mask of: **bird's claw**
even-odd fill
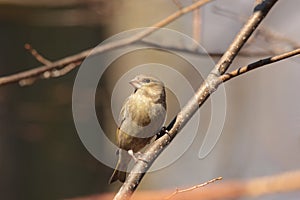
[[[134,153],[133,150],[128,150],[128,154],[132,157],[135,162],[141,161],[146,162],[148,162],[143,159],[142,158],[142,154],[143,153],[139,152]]]
[[[163,126],[160,131],[158,134],[157,132],[156,139],[158,139],[163,136],[163,135],[168,134],[169,138],[170,137],[169,133],[166,127],[164,126]]]

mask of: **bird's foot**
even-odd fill
[[[163,135],[168,134],[169,138],[170,137],[169,133],[166,127],[164,127],[166,126],[162,127],[159,133],[157,133],[156,138],[156,140],[163,136]]]
[[[146,162],[143,158],[142,160],[142,155],[144,155],[140,152],[138,152],[134,153],[133,150],[128,150],[128,154],[132,157],[135,162],[142,161],[147,163],[147,160]]]

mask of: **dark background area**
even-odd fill
[[[104,166],[90,155],[82,144],[76,132],[72,116],[72,88],[77,69],[69,74],[60,78],[55,78],[50,81],[39,81],[31,86],[21,88],[17,83],[0,88],[0,125],[1,129],[0,156],[0,199],[57,199],[74,197],[107,191],[107,179],[111,169]],[[1,21],[0,41],[1,45],[0,61],[1,65],[0,70],[1,75],[13,73],[41,65],[24,48],[24,43],[29,43],[49,59],[53,60],[76,53],[93,46],[102,39],[105,26],[74,27],[48,26],[33,26]]]

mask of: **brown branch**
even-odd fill
[[[73,62],[66,66],[61,69],[52,69],[48,71],[46,71],[39,75],[27,78],[22,79],[19,81],[19,85],[22,86],[27,86],[31,85],[37,81],[39,79],[43,79],[56,78],[65,75],[70,72],[82,63],[83,62],[79,61],[77,62]]]
[[[238,34],[228,49],[221,58],[205,81],[204,81],[195,94],[172,121],[167,128],[169,134],[166,134],[151,144],[149,146],[141,157],[141,159],[134,166],[131,172],[115,197],[114,200],[125,199],[129,199],[136,189],[146,172],[160,154],[168,145],[185,125],[193,115],[203,104],[210,95],[211,93],[215,91],[220,83],[218,77],[223,74],[224,74],[242,47],[250,36],[270,10],[277,0],[266,0],[256,6],[252,15]]]
[[[79,61],[78,62],[74,62],[67,65],[60,69],[52,69],[48,71],[46,71],[41,74],[40,75],[22,79],[19,81],[19,85],[22,86],[26,86],[31,85],[36,81],[39,79],[47,79],[55,77],[59,77],[64,75],[68,73],[78,66],[83,62]],[[36,60],[47,66],[51,65],[52,63],[52,62],[45,58],[40,54],[29,44],[25,44],[24,46],[26,50],[28,50]]]
[[[72,63],[79,61],[83,61],[86,57],[105,52],[113,49],[122,47],[127,45],[132,44],[151,34],[160,28],[165,26],[177,19],[183,15],[188,13],[202,6],[207,3],[213,0],[199,0],[191,5],[183,8],[175,12],[169,16],[162,20],[152,25],[152,28],[145,29],[145,30],[138,33],[130,37],[113,42],[97,47],[93,49],[89,49],[82,52],[62,59],[51,63],[50,65],[46,65],[35,68],[34,69],[25,71],[11,75],[0,77],[0,86],[5,85],[11,83],[19,82],[20,80],[32,77],[37,76],[47,71],[58,68],[62,68]]]
[[[71,63],[63,68],[59,70],[54,70],[52,73],[52,77],[58,77],[63,76],[69,73],[70,72],[82,63],[83,62],[79,61],[77,62]]]
[[[29,51],[34,58],[42,64],[48,66],[52,64],[52,62],[44,57],[40,54],[39,54],[37,50],[32,47],[31,45],[27,43],[27,44],[24,45],[24,48]],[[36,80],[41,79],[45,79],[50,77],[50,73],[48,70],[41,75],[35,77],[31,77],[20,80],[19,83],[20,86],[25,86],[32,85]]]
[[[289,57],[295,56],[300,54],[300,48],[297,49],[292,51],[291,51],[278,55],[260,60],[243,67],[241,67],[233,71],[226,73],[218,78],[220,82],[225,82],[233,78],[243,74],[252,70],[269,64],[280,61],[284,59],[291,58]]]
[[[172,194],[165,198],[163,199],[170,199],[176,195],[182,193],[191,191],[197,189],[201,187],[203,187],[211,183],[218,181],[218,180],[222,180],[222,177],[217,177],[219,178],[215,178],[201,184],[193,186],[194,187],[190,187],[186,189],[181,189],[183,190],[176,189]]]

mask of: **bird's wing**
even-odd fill
[[[119,115],[118,123],[118,127],[119,129],[126,118],[126,115],[128,115],[127,109],[128,109],[127,107],[129,106],[127,106],[129,99],[128,97],[125,101],[125,102],[122,107]]]

